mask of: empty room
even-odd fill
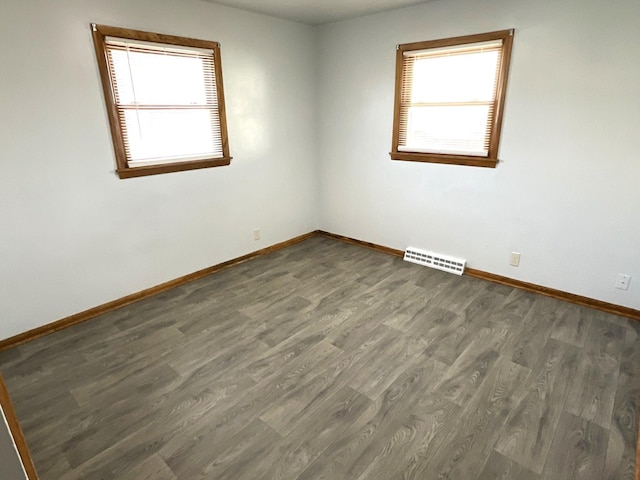
[[[640,402],[640,60],[640,1],[530,0],[0,0],[0,140],[2,173],[0,177],[0,480],[387,480],[402,479],[493,480],[636,480]]]

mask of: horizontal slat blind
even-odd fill
[[[159,44],[114,38],[107,38],[105,42],[109,69],[114,92],[114,100],[122,132],[127,162],[131,167],[223,157],[223,150],[213,50]]]
[[[404,52],[399,128],[398,151],[478,156],[487,158],[490,145],[495,108],[502,48],[502,40],[426,50]]]

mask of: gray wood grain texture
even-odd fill
[[[509,459],[494,451],[488,459],[482,472],[478,478],[478,480],[539,480],[540,476],[526,469],[521,465],[514,461]]]
[[[65,330],[0,353],[1,368],[42,480],[111,480],[278,479],[283,480],[506,479],[537,480],[580,479],[633,480],[640,394],[640,323],[473,278],[459,277],[404,262],[397,258],[320,236],[264,257],[260,257]]]
[[[605,429],[582,418],[573,415],[567,412],[563,412],[558,427],[558,432],[554,439],[550,454],[545,464],[544,471],[544,478],[557,478],[565,480],[601,480],[606,458],[608,435]]]
[[[511,412],[507,423],[497,443],[496,451],[516,461],[535,473],[541,473],[555,434],[566,397],[566,388],[570,378],[576,374],[577,362],[577,349],[550,338],[541,353],[540,358],[527,383],[523,397]]]

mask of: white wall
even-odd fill
[[[315,59],[316,31],[311,27],[194,0],[0,0],[0,168],[0,340],[15,334],[310,231],[317,228],[316,95]],[[115,164],[89,24],[92,22],[219,41],[221,45],[232,166],[122,180],[114,174]],[[262,228],[262,241],[253,242],[253,227]]]
[[[0,406],[0,466],[2,474],[2,478],[8,480],[19,480],[27,478],[21,461],[3,411]]]
[[[0,226],[0,338],[4,338],[318,228],[401,249],[413,245],[467,258],[472,267],[640,309],[640,160],[637,144],[640,121],[640,62],[636,52],[640,3],[634,0],[608,2],[501,0],[446,0],[328,25],[318,29],[194,0],[0,0]],[[88,23],[93,22],[221,41],[232,166],[125,180],[116,178],[110,137]],[[494,169],[390,161],[395,44],[494,30],[515,27],[516,33],[499,166]],[[616,273],[633,275],[629,292],[612,289]],[[510,251],[522,252],[520,268],[507,266]],[[262,241],[252,241],[253,227],[262,228]]]
[[[400,249],[410,245],[466,258],[475,268],[638,309],[640,305],[640,98],[640,59],[638,55],[640,4],[637,0],[602,2],[575,0],[484,0],[445,0],[325,26],[320,29],[319,118],[321,229]],[[395,44],[516,28],[498,168],[493,169],[393,161],[389,159],[392,126]],[[612,288],[618,272],[633,275],[628,292]],[[523,253],[519,269],[508,265],[510,251]]]

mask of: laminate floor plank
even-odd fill
[[[528,291],[517,289],[512,289],[505,300],[505,302],[500,306],[501,311],[513,313],[517,314],[523,317],[529,313],[535,304],[541,297],[538,295]]]
[[[640,336],[640,322],[631,322],[626,332],[625,346],[622,357],[618,379],[609,439],[607,455],[603,477],[607,480],[635,480],[637,440],[638,436],[638,424],[640,417],[640,348],[637,343]]]
[[[349,386],[375,400],[390,386],[401,373],[417,363],[426,363],[429,358],[422,354],[426,346],[420,337],[409,335],[399,335],[389,328],[388,333],[391,342],[383,346],[376,347],[375,355],[360,360],[360,365],[354,365],[354,370],[359,373],[349,381]]]
[[[607,452],[608,432],[602,427],[567,412],[563,412],[558,427],[558,433],[554,439],[550,454],[545,464],[543,477],[548,478],[556,478],[566,480],[601,480]]]
[[[174,350],[171,355],[167,357],[166,363],[182,376],[199,374],[204,370],[215,371],[216,375],[224,372],[223,368],[229,368],[244,360],[250,361],[252,356],[268,350],[268,346],[252,335],[243,330],[235,335],[220,335],[216,337],[222,342],[217,349],[213,349],[205,342],[199,342],[195,345],[189,342]]]
[[[512,411],[506,426],[497,444],[496,451],[516,461],[535,473],[541,473],[557,429],[558,422],[566,401],[566,388],[570,379],[576,372],[578,353],[576,348],[555,340],[550,339],[541,354],[537,367],[534,368],[522,399]]]
[[[377,304],[373,306],[364,306],[364,303],[359,312],[350,317],[349,321],[343,323],[328,334],[326,340],[344,351],[353,351],[369,341],[373,338],[373,332],[383,332],[380,326],[393,307],[391,304]]]
[[[308,378],[317,375],[314,367],[330,357],[342,354],[340,350],[328,343],[320,342],[301,355],[295,365],[287,365],[276,377],[264,379],[249,390],[240,395],[235,395],[220,408],[213,409],[197,420],[194,425],[180,430],[160,450],[161,455],[166,459],[175,462],[178,457],[181,462],[188,463],[191,450],[202,444],[206,445],[209,438],[222,438],[234,434],[272,407],[280,404],[284,396],[295,390],[299,385],[308,382]]]
[[[579,347],[584,346],[586,335],[589,325],[591,319],[589,314],[590,310],[580,306],[568,304],[563,306],[562,312],[557,319],[552,333],[551,338],[569,343]]]
[[[433,325],[427,319],[433,314],[441,312],[448,312],[453,313],[448,310],[434,305],[431,301],[438,291],[419,289],[410,296],[401,300],[396,299],[390,301],[384,300],[388,312],[385,316],[384,323],[398,330],[408,332],[412,330],[419,330],[421,327]],[[425,331],[420,330],[421,334]]]
[[[404,477],[412,468],[418,456],[411,456],[409,452],[424,452],[428,451],[433,442],[441,438],[446,428],[453,424],[460,412],[461,408],[434,393],[424,397],[411,409],[411,413],[407,414],[404,420],[397,422],[401,425],[396,432],[386,436],[383,440],[378,442],[378,448],[367,450],[365,455],[361,455],[355,471],[361,471],[358,479],[381,480]]]
[[[505,353],[514,362],[529,368],[533,368],[538,361],[541,352],[544,348],[548,339],[553,332],[553,328],[559,312],[563,306],[558,306],[556,300],[545,297],[536,297],[533,302],[530,309],[525,315],[520,325],[515,331],[509,344],[505,349]]]
[[[431,385],[440,376],[444,366],[435,359],[422,366],[415,366],[408,370],[395,381],[375,403],[340,436],[323,453],[299,478],[305,480],[316,478],[329,478],[333,475],[338,477],[359,478],[384,448],[389,440],[397,431],[399,426],[407,422],[412,411],[424,396],[428,394]],[[449,412],[454,412],[457,407],[451,404],[444,407]],[[417,438],[418,441],[426,441],[426,438]]]
[[[282,442],[273,443],[264,461],[253,465],[253,468],[248,468],[235,478],[251,480],[258,478],[296,479],[345,429],[371,406],[372,402],[365,396],[348,387],[343,387],[334,394],[328,397],[313,414],[308,416],[286,436]]]
[[[376,284],[370,287],[359,296],[358,300],[368,304],[373,304],[378,303],[382,298],[386,302],[402,302],[413,297],[424,290],[416,286],[411,280],[411,271],[403,270],[398,269]]]
[[[460,406],[464,406],[482,384],[491,369],[500,356],[501,346],[506,342],[511,331],[510,326],[507,322],[497,322],[490,326],[480,329],[471,343],[458,357],[435,387],[444,397]]]
[[[468,304],[468,308],[456,315],[450,324],[450,328],[438,331],[433,338],[431,332],[426,334],[433,339],[426,351],[430,355],[434,356],[445,363],[451,365],[458,360],[461,355],[476,339],[480,333],[484,331],[504,332],[504,324],[507,323],[514,327],[514,323],[518,323],[519,317],[508,312],[502,312],[496,308],[506,300],[504,294],[494,294],[490,292],[486,294],[479,294]],[[514,328],[510,328],[510,332],[500,336],[505,340],[512,334]],[[436,321],[446,321],[446,319],[436,319]]]
[[[606,429],[610,427],[616,394],[620,364],[620,358],[624,347],[625,331],[621,326],[599,319],[605,315],[595,315],[591,320],[590,328],[588,332],[583,353],[580,358],[581,363],[575,376],[571,378],[568,388],[567,402],[565,407],[567,411],[597,424]]]
[[[311,333],[310,335],[304,336],[293,336],[277,345],[255,356],[256,358],[251,360],[249,364],[242,368],[242,372],[250,377],[257,382],[264,378],[279,374],[282,368],[287,364],[291,362],[296,362],[296,359],[311,347],[324,340],[325,336],[323,333]]]
[[[152,456],[157,454],[159,446],[170,437],[170,432],[161,428],[155,423],[150,423],[138,431],[126,437],[118,439],[116,442],[81,465],[63,473],[58,480],[83,480],[88,479],[109,480],[125,476],[129,471],[137,469]],[[42,479],[42,472],[38,470],[39,475]]]
[[[441,307],[456,313],[464,312],[477,296],[486,292],[494,287],[494,285],[488,285],[483,281],[473,278],[464,276],[456,280],[451,280],[444,288],[440,288],[430,301],[432,307]]]
[[[192,390],[181,390],[179,380],[162,391],[149,391],[147,395],[136,402],[125,399],[120,400],[112,405],[96,411],[90,418],[69,418],[78,425],[75,435],[64,442],[62,448],[67,459],[72,467],[81,465],[120,440],[136,433],[151,423],[162,421],[168,426],[173,421],[181,425],[193,423],[207,411],[224,403],[225,398],[229,398],[229,392],[251,388],[255,383],[237,377],[233,382],[218,382],[217,388],[209,387],[194,395]],[[179,416],[183,411],[189,411],[189,416],[184,419]]]
[[[482,472],[478,478],[478,480],[539,480],[540,476],[526,469],[514,461],[494,451],[489,457]]]
[[[252,470],[266,458],[272,446],[283,439],[278,434],[258,419],[255,419],[235,435],[228,437],[219,436],[216,440],[200,444],[190,452],[188,461],[177,465],[169,460],[168,464],[179,480],[192,480],[208,478],[213,478],[221,480],[234,480],[241,477],[245,472]]]
[[[640,323],[467,276],[458,276],[412,264],[383,253],[319,236],[254,259],[0,353],[0,365],[41,480],[254,480],[401,480],[430,478],[444,480],[553,480],[578,479],[633,480],[640,405]]]
[[[162,459],[156,454],[147,457],[143,462],[126,472],[124,472],[120,478],[122,480],[177,480],[177,478]]]
[[[284,396],[278,404],[273,406],[262,414],[260,418],[281,434],[286,435],[309,414],[314,411],[325,398],[342,387],[355,382],[357,378],[366,377],[366,369],[370,368],[375,359],[381,358],[380,352],[393,348],[397,341],[390,333],[392,330],[381,325],[362,346],[352,352],[334,356],[327,361],[325,368],[316,375],[306,378]]]
[[[406,479],[436,478],[453,479],[464,478],[470,471],[477,475],[481,472],[490,456],[510,413],[522,395],[522,393],[531,370],[501,358],[491,369],[486,380],[454,421],[451,428],[443,432],[442,438],[435,442],[431,451],[416,453],[420,458],[410,470],[405,470],[403,474]]]

